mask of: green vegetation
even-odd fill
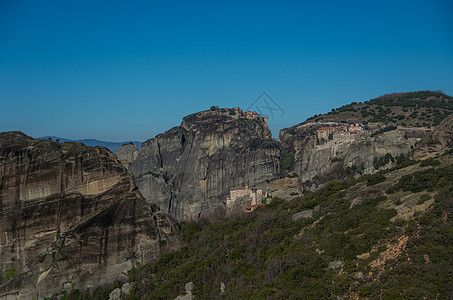
[[[18,272],[16,268],[6,268],[4,271],[4,282],[6,282],[10,280],[11,278],[15,277],[18,273]]]
[[[295,154],[283,151],[282,150],[281,159],[281,164],[280,169],[281,167],[281,172],[285,174],[290,171],[294,163],[295,159],[294,155]]]
[[[261,122],[257,119],[239,118],[237,120],[238,125],[241,126],[256,126],[261,124]]]
[[[181,127],[179,127],[179,131],[180,141],[181,146],[184,148],[188,137],[189,136],[188,132],[185,128]]]
[[[432,167],[437,166],[441,165],[440,164],[440,161],[432,158],[431,159],[427,159],[422,161],[420,164],[421,167],[434,166]]]
[[[434,196],[434,205],[429,211],[419,213],[409,220],[397,219],[392,221],[397,212],[385,194],[362,198],[348,199],[349,189],[356,189],[356,184],[372,185],[395,177],[388,170],[346,181],[332,180],[319,192],[306,192],[290,201],[275,198],[267,205],[259,208],[252,213],[239,215],[216,223],[202,222],[182,223],[182,229],[185,245],[181,250],[163,255],[156,263],[136,266],[127,273],[133,287],[129,299],[172,299],[184,291],[184,284],[191,281],[196,285],[193,293],[200,299],[224,298],[229,299],[329,299],[358,297],[372,299],[448,299],[453,292],[453,230],[453,165],[422,170],[418,166],[416,171],[403,176],[388,190],[390,194],[401,190],[416,193],[427,191]],[[93,299],[100,299],[121,284],[116,283],[108,288],[98,288],[89,295]],[[291,215],[308,209],[312,210],[314,216],[293,221]],[[392,246],[400,244],[403,238],[408,238],[398,255],[388,257]],[[399,170],[412,164],[404,161],[391,170]],[[226,285],[225,294],[220,298],[219,289],[221,281]],[[382,266],[373,267],[372,263],[386,256]],[[419,196],[421,201],[427,201],[431,196],[425,193]]]
[[[420,197],[419,201],[417,203],[418,205],[422,204],[428,200],[432,199],[431,198],[431,196],[427,194],[422,194]]]
[[[425,127],[429,128],[437,125],[450,114],[453,113],[453,97],[447,95],[441,92],[431,91],[419,91],[421,92],[400,93],[388,94],[362,103],[358,102],[353,102],[324,114],[315,115],[307,119],[307,121],[311,120],[318,121],[337,121],[366,122],[386,124],[392,124],[411,127]]]
[[[429,168],[429,169],[402,176],[398,182],[387,191],[389,194],[397,192],[399,190],[405,191],[409,191],[415,193],[421,192],[427,190],[428,192],[432,192],[436,190],[445,186],[451,186],[453,181],[453,166],[447,166],[449,167],[437,168]]]
[[[401,156],[398,158],[397,156],[397,162],[400,161],[396,166],[390,169],[386,170],[387,172],[405,168],[407,167],[418,163],[418,161],[401,160]],[[403,158],[404,160],[404,156],[402,156]]]
[[[392,107],[397,106],[401,106],[405,108],[413,107],[414,108],[419,107],[432,108],[441,108],[446,109],[453,110],[453,106],[452,97],[446,95],[440,92],[430,91],[418,91],[420,92],[402,93],[397,93],[385,95],[365,102],[367,104],[374,104],[382,106]],[[444,99],[449,101],[443,101]]]
[[[380,129],[375,132],[374,132],[369,136],[373,137],[376,136],[385,132],[389,132],[390,131],[395,130],[398,128],[395,126],[391,125]]]
[[[331,159],[331,163],[338,162],[342,160],[337,156],[335,156],[335,157]]]
[[[374,161],[373,166],[376,170],[386,165],[391,161],[392,162],[396,161],[390,153],[388,153],[384,155],[386,156],[378,157],[380,158],[375,158]]]
[[[377,174],[373,174],[365,175],[363,176],[366,181],[367,186],[369,186],[377,184],[385,181],[386,179],[385,175],[381,173],[375,173]]]
[[[78,289],[76,287],[76,283],[72,283],[71,289],[69,293],[65,291],[62,291],[59,299],[62,300],[102,300],[109,299],[109,295],[114,289],[122,287],[122,283],[116,280],[109,286],[103,286],[105,287],[97,286],[94,290],[83,293]],[[132,288],[128,299],[137,299]]]
[[[286,133],[292,135],[296,134],[296,130],[292,128],[289,128],[285,130]]]
[[[348,294],[352,290],[359,290],[353,279],[357,271],[366,272],[366,266],[357,266],[354,262],[356,256],[372,249],[375,243],[384,238],[389,237],[391,232],[398,229],[388,221],[397,213],[392,209],[383,210],[378,208],[379,203],[385,201],[385,197],[368,199],[349,210],[350,204],[344,198],[344,192],[327,190],[319,195],[310,194],[290,202],[274,198],[271,203],[251,214],[244,215],[215,224],[199,224],[193,223],[183,224],[183,232],[188,245],[180,251],[164,255],[156,264],[136,267],[129,272],[129,280],[136,283],[136,292],[140,295],[150,294],[152,298],[171,298],[182,291],[185,282],[191,281],[195,283],[194,294],[203,299],[215,298],[218,293],[218,283],[225,282],[227,286],[225,297],[238,299],[271,297],[280,298],[314,298],[318,299],[329,297],[332,292],[336,295]],[[312,208],[317,205],[322,206],[314,218],[324,215],[316,227],[305,230],[303,235],[296,237],[302,229],[313,223],[314,219],[306,219],[295,222],[291,220],[291,214],[304,209]],[[337,260],[344,261],[346,274],[338,274],[338,270],[330,269],[329,263]],[[348,228],[354,228],[351,232],[345,233]],[[322,249],[323,255],[318,253]]]

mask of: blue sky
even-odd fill
[[[354,101],[364,101],[386,93],[422,90],[441,90],[453,96],[453,4],[450,0],[410,1],[182,1],[12,1],[0,0],[0,131],[20,130],[34,137],[52,135],[70,138],[94,138],[113,141],[130,140],[145,140],[180,123],[183,116],[217,105],[221,107],[247,107],[265,90],[284,111],[283,116],[275,116],[269,123],[275,137],[279,129],[304,121],[308,117]]]

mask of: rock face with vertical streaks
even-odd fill
[[[199,112],[185,117],[180,126],[175,127],[145,142],[137,159],[130,165],[129,170],[135,175],[139,189],[147,201],[154,203],[173,216],[178,220],[195,220],[201,217],[215,218],[224,216],[226,198],[231,188],[248,185],[260,187],[265,191],[269,186],[269,182],[278,178],[280,149],[278,143],[272,141],[271,134],[266,122],[263,118],[250,119],[243,117],[234,116],[216,110]]]
[[[293,126],[290,135],[287,128],[281,131],[279,140],[282,144],[282,154],[293,158],[293,162],[288,171],[296,173],[301,183],[309,182],[313,182],[317,184],[322,184],[334,178],[341,179],[349,178],[355,175],[374,173],[381,169],[389,168],[397,164],[398,160],[404,160],[410,158],[411,150],[420,139],[419,137],[413,137],[403,130],[395,130],[379,134],[375,136],[370,136],[369,132],[365,132],[355,139],[341,139],[341,136],[335,136],[330,140],[321,142],[318,140],[316,132],[320,125],[312,126]]]
[[[425,137],[418,143],[413,155],[415,159],[423,159],[433,157],[438,154],[442,154],[446,151],[450,151],[453,147],[453,115],[450,115],[441,122],[434,130],[432,134]]]
[[[19,132],[0,133],[0,298],[10,298],[19,295],[21,299],[50,296],[73,281],[80,289],[110,281],[121,276],[137,262],[150,262],[155,260],[163,253],[179,248],[181,244],[179,227],[171,217],[161,212],[153,211],[137,190],[133,177],[120,163],[112,153],[103,147],[89,147],[79,143],[56,143],[49,140],[35,140]]]
[[[116,153],[117,156],[121,163],[122,163],[127,169],[133,160],[134,161],[138,156],[140,152],[136,144],[130,143],[126,144],[124,144],[120,147]]]

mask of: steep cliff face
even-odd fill
[[[386,168],[395,165],[398,160],[404,160],[409,158],[411,150],[420,138],[410,134],[404,130],[394,130],[371,136],[371,131],[366,130],[356,135],[333,135],[327,140],[320,140],[318,133],[321,125],[295,127],[289,134],[287,129],[281,130],[280,139],[284,155],[292,157],[294,161],[288,171],[297,173],[301,182],[314,181],[318,183],[323,183],[328,179],[350,177],[356,174],[367,174],[372,173],[382,168]]]
[[[216,214],[223,215],[225,211],[225,198],[231,188],[248,185],[268,189],[268,183],[278,177],[279,167],[278,161],[280,152],[279,145],[272,141],[270,132],[264,120],[240,118],[216,111],[205,111],[187,116],[183,120],[181,126],[176,127],[145,142],[137,159],[131,164],[129,169],[136,176],[137,184],[142,194],[148,201],[156,204],[179,220],[190,220],[212,216]]]
[[[425,137],[418,143],[413,155],[415,159],[421,159],[433,157],[437,154],[442,154],[446,151],[450,151],[453,146],[453,115],[451,115],[443,120],[434,130],[432,134]]]
[[[113,154],[103,147],[88,147],[80,143],[56,143],[49,140],[35,140],[19,132],[0,133],[0,263],[1,273],[0,297],[5,298],[20,295],[22,300],[37,296],[48,296],[61,290],[65,285],[75,281],[81,289],[118,278],[136,262],[150,262],[157,259],[161,254],[181,247],[179,227],[168,215],[153,211],[137,190],[132,176],[119,162]]]
[[[117,156],[120,161],[123,165],[124,167],[128,168],[131,163],[137,158],[140,152],[136,144],[130,143],[126,144],[124,144],[120,147],[116,153]]]

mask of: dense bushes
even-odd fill
[[[347,181],[333,180],[320,192],[308,192],[289,201],[273,197],[271,203],[248,214],[239,215],[215,224],[205,223],[183,223],[181,228],[186,245],[182,250],[163,255],[155,264],[135,266],[128,274],[133,287],[133,294],[129,299],[173,299],[184,290],[184,284],[191,281],[195,284],[194,294],[201,299],[222,298],[219,293],[220,282],[226,285],[224,299],[261,299],[265,298],[324,299],[340,297],[352,298],[356,296],[372,299],[448,298],[453,292],[453,224],[450,217],[453,212],[453,167],[431,168],[403,176],[391,189],[419,192],[426,189],[435,194],[434,208],[425,214],[421,213],[411,221],[398,220],[391,222],[398,212],[389,205],[387,196],[356,198],[353,204],[347,197],[349,187],[360,182],[374,183],[387,180],[383,172]],[[370,267],[370,263],[385,253],[387,247],[404,234],[410,237],[406,247],[397,258],[386,261],[380,272]],[[311,209],[314,216],[293,221],[291,217],[296,212]],[[100,288],[90,295],[103,295],[112,289]],[[419,199],[425,201],[431,197],[424,193]]]
[[[397,127],[392,125],[391,125],[380,129],[375,132],[374,132],[369,136],[373,137],[386,132],[392,131],[397,129]]]
[[[453,181],[453,170],[452,166],[441,168],[429,168],[429,169],[402,176],[398,182],[387,191],[387,193],[393,193],[399,190],[408,191],[415,193],[425,191],[423,190],[433,191],[438,188],[451,185]]]
[[[434,159],[430,158],[432,159],[427,159],[422,161],[420,164],[421,167],[434,166],[432,167],[438,166],[440,165],[440,161],[435,159]]]
[[[373,165],[375,169],[378,169],[386,165],[391,161],[392,162],[396,161],[390,153],[386,153],[384,156],[377,158],[376,156],[374,159]]]
[[[385,181],[386,179],[385,175],[384,175],[380,173],[375,173],[377,174],[372,174],[364,176],[366,178],[366,182],[368,186],[374,185]]]
[[[293,153],[282,151],[281,158],[281,167],[280,165],[281,172],[285,174],[290,171],[294,163],[295,159],[295,157]]]

